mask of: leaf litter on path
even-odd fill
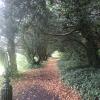
[[[82,100],[80,96],[77,91],[76,91],[68,86],[64,86],[64,85],[61,81],[59,77],[60,77],[59,74],[59,70],[57,66],[57,60],[55,59],[49,59],[47,65],[45,67],[37,69],[33,69],[23,74],[22,78],[18,80],[13,80],[13,100]]]

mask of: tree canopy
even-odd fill
[[[19,48],[18,45],[20,45],[20,47],[23,51],[27,58],[27,59],[31,65],[32,66],[35,62],[34,56],[38,57],[38,63],[42,62],[42,61],[47,59],[47,57],[51,51],[57,49],[64,52],[66,51],[65,49],[67,46],[67,42],[74,43],[74,41],[77,45],[77,43],[83,47],[86,51],[89,63],[92,66],[98,66],[99,64],[99,57],[98,53],[100,40],[100,22],[99,24],[100,19],[99,14],[100,16],[100,2],[97,0],[68,0],[12,0],[3,0],[2,3],[2,9],[0,12],[0,19],[3,23],[0,23],[1,31],[0,30],[1,35],[7,39],[6,43],[6,47],[10,58],[10,62],[11,68],[12,69],[16,66],[14,70],[17,70],[16,59],[16,52]]]

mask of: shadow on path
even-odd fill
[[[41,87],[37,85],[34,86],[34,87],[24,92],[23,94],[19,95],[18,100],[60,100],[59,97],[60,96],[55,96],[54,93],[49,93],[48,91]],[[14,100],[17,100],[17,97],[14,97]]]

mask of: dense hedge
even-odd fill
[[[95,100],[93,99],[97,96],[100,97],[100,69],[96,69],[91,67],[87,65],[87,61],[84,61],[88,59],[86,59],[80,60],[79,56],[80,54],[74,51],[72,54],[70,54],[71,50],[67,51],[65,52],[67,53],[63,53],[60,61],[59,62],[59,67],[61,74],[61,78],[64,83],[68,85],[68,84],[74,88],[78,90],[83,98],[83,100]]]

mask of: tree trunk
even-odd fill
[[[97,50],[98,50],[97,46],[93,38],[93,36],[89,35],[88,35],[86,39],[87,39],[86,46],[87,44],[87,53],[88,59],[90,66],[97,67],[99,66],[99,58]]]
[[[39,54],[40,62],[48,60],[47,59],[47,46],[43,44],[40,44],[40,45],[37,50],[38,56]]]
[[[35,60],[34,59],[35,54],[34,50],[33,50],[28,47],[24,47],[26,53],[26,57],[29,64],[29,68],[33,68],[34,64],[35,64]],[[24,45],[25,45],[25,44],[24,43]]]
[[[15,40],[14,36],[10,37],[8,39],[8,49],[7,47],[8,51],[9,59],[10,69],[9,67],[11,75],[11,76],[16,75],[17,71],[16,57],[15,51],[15,47],[14,38]]]

